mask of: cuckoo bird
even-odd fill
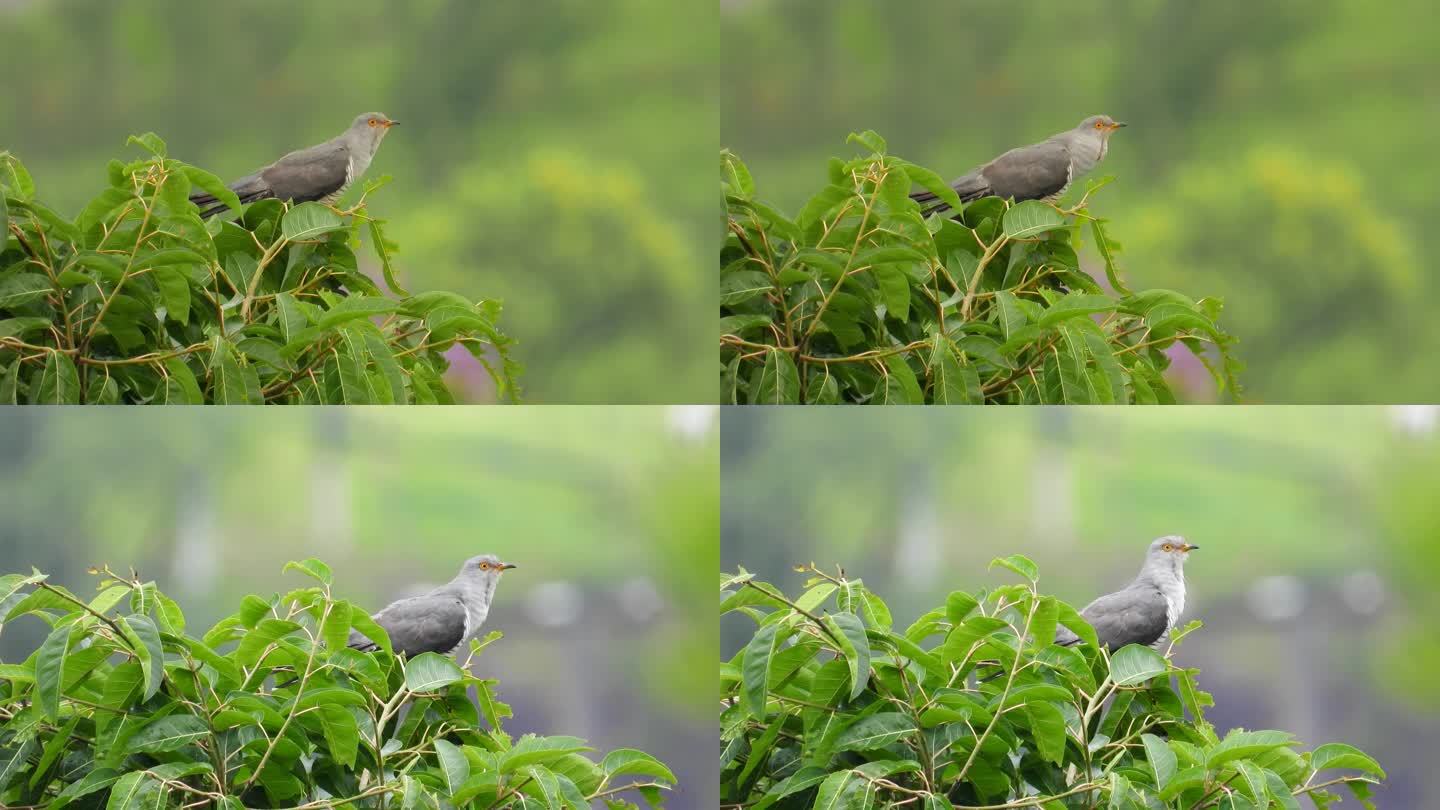
[[[1052,201],[1063,195],[1073,181],[1095,168],[1107,154],[1109,137],[1116,129],[1127,126],[1103,114],[1086,118],[1074,128],[1057,134],[1039,143],[1012,149],[950,183],[962,201],[967,203],[988,196],[1011,199],[1017,202],[1028,200]],[[910,195],[920,206],[925,215],[944,211],[949,208],[934,192],[922,191]]]
[[[287,154],[268,166],[229,184],[243,204],[269,198],[293,202],[319,201],[330,204],[340,197],[367,169],[385,135],[395,123],[381,112],[359,114],[342,134],[321,144]],[[227,206],[209,193],[199,192],[190,195],[190,201],[199,207],[202,218],[212,216],[225,210]]]
[[[1093,627],[1102,646],[1112,651],[1129,644],[1154,646],[1164,639],[1177,625],[1185,605],[1186,590],[1183,567],[1189,552],[1198,548],[1179,536],[1165,536],[1151,542],[1139,574],[1124,588],[1097,598],[1079,612]],[[1072,647],[1081,640],[1067,628],[1062,627],[1057,630],[1056,644]]]
[[[450,582],[425,594],[396,601],[372,616],[375,622],[388,633],[394,652],[410,658],[424,652],[453,653],[477,635],[486,617],[497,585],[503,573],[516,567],[491,555],[480,555],[466,560],[459,572]],[[348,646],[363,651],[377,650],[378,644],[357,631],[352,631]]]

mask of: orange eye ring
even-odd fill
[[[478,567],[483,570],[487,570],[491,567],[488,562],[481,562]]]
[[[377,119],[373,118],[368,120],[368,125],[372,127],[376,126],[378,123]]]
[[[1161,547],[1165,551],[1173,551],[1175,547],[1171,544],[1166,544]]]

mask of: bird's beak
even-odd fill
[[[1187,543],[1182,545],[1182,551],[1187,552],[1198,549],[1200,546],[1192,545]]]
[[[387,130],[392,127],[398,124],[398,121],[391,120],[384,123],[384,126]]]
[[[506,570],[513,569],[517,567],[515,564],[505,563],[500,563],[498,567],[503,571]]]
[[[1128,125],[1123,122],[1114,122],[1111,128],[1112,130],[1125,127]]]

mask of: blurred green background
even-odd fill
[[[279,594],[305,583],[281,570],[285,561],[316,555],[334,567],[337,595],[372,609],[450,580],[466,557],[489,551],[520,567],[503,578],[485,627],[506,634],[476,659],[476,674],[500,680],[500,697],[515,709],[506,731],[579,735],[603,750],[630,746],[655,753],[673,767],[683,786],[672,807],[706,808],[718,779],[714,760],[713,669],[694,665],[712,659],[719,640],[714,602],[696,597],[712,583],[718,560],[718,416],[709,406],[528,408],[449,411],[326,408],[279,412],[122,409],[10,409],[0,422],[0,572],[42,570],[76,593],[94,592],[86,567],[104,562],[122,573],[132,566],[180,602],[196,635],[236,609],[244,593]],[[17,661],[43,641],[45,623],[22,617],[0,633],[0,659]]]
[[[129,134],[154,130],[168,141],[171,155],[233,180],[291,151],[338,135],[360,111],[380,110],[401,122],[382,147],[367,176],[393,175],[395,181],[372,197],[371,214],[389,221],[388,236],[400,244],[401,281],[413,292],[436,288],[505,301],[502,329],[518,339],[527,402],[699,402],[713,400],[712,345],[713,278],[698,270],[718,246],[713,185],[717,131],[714,0],[534,0],[522,3],[359,0],[204,2],[177,0],[0,0],[0,148],[15,152],[34,174],[40,198],[70,216],[106,186],[106,161],[140,154],[124,144]],[[495,393],[478,364],[463,351],[451,355],[470,401],[490,401]]]
[[[846,133],[874,128],[888,139],[889,150],[953,178],[1003,151],[1072,127],[1088,114],[1107,113],[1131,125],[1116,135],[1099,175],[1118,178],[1091,200],[1094,214],[1112,219],[1111,233],[1126,247],[1120,263],[1132,288],[1169,288],[1226,301],[1222,324],[1239,337],[1247,402],[1432,402],[1440,400],[1440,378],[1425,347],[1440,345],[1440,322],[1432,314],[1440,231],[1428,225],[1440,216],[1440,171],[1435,135],[1440,125],[1440,17],[1423,0],[1282,0],[1266,1],[1100,0],[1079,6],[906,0],[728,0],[721,3],[725,77],[721,99],[721,142],[750,164],[761,197],[791,212],[826,183],[826,158],[857,153]],[[1193,401],[1216,396],[1194,358],[1179,357],[1174,371]],[[1081,260],[1095,270],[1100,259],[1087,243]]]
[[[721,559],[725,572],[741,566],[795,594],[805,578],[793,565],[842,566],[888,601],[902,629],[957,589],[971,592],[1014,580],[1013,573],[986,568],[993,557],[1024,553],[1039,565],[1041,588],[1079,607],[1133,579],[1152,538],[1177,533],[1201,547],[1188,558],[1186,618],[1205,622],[1176,652],[1180,664],[1201,667],[1200,686],[1216,696],[1208,717],[1219,728],[1284,729],[1312,744],[1343,740],[1375,755],[1392,777],[1377,799],[1379,807],[1440,807],[1440,786],[1428,778],[1440,732],[1440,638],[1434,623],[1440,612],[1440,509],[1440,407],[1195,407],[1137,411],[1066,407],[969,411],[914,409],[904,421],[863,409],[723,409]],[[722,656],[743,646],[754,625],[737,614],[721,623]]]

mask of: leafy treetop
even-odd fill
[[[33,180],[16,156],[0,152],[0,403],[68,403],[247,404],[276,403],[395,404],[452,402],[453,398],[441,376],[448,367],[445,351],[461,344],[483,362],[501,395],[514,398],[519,367],[509,358],[510,339],[498,330],[499,301],[474,302],[449,292],[408,293],[396,283],[392,255],[398,248],[386,239],[382,221],[369,215],[365,199],[386,180],[368,181],[359,203],[344,212],[315,202],[293,205],[265,199],[246,206],[237,218],[202,221],[188,197],[193,187],[205,190],[236,210],[239,198],[210,173],[166,156],[165,143],[152,133],[130,139],[150,153],[149,158],[109,164],[109,186],[70,221],[36,199]],[[358,267],[356,251],[366,230],[388,287],[398,298],[387,297]]]
[[[50,582],[43,573],[0,576],[0,623],[35,615],[53,628],[39,648],[23,662],[0,664],[0,807],[129,809],[177,807],[262,808],[508,808],[540,806],[578,810],[602,801],[611,807],[632,807],[625,795],[655,806],[676,779],[662,762],[636,749],[617,749],[596,760],[583,740],[572,736],[508,736],[501,725],[511,710],[497,698],[497,681],[477,678],[451,658],[428,652],[407,660],[393,656],[387,635],[363,609],[333,595],[330,568],[316,559],[285,566],[315,581],[279,597],[245,596],[238,610],[199,637],[188,635],[182,609],[152,583],[99,570],[98,594],[86,599]],[[346,646],[352,629],[376,641],[381,650],[364,654]],[[501,637],[495,632],[471,643],[470,659]]]
[[[1176,398],[1162,373],[1170,364],[1167,348],[1182,342],[1206,362],[1219,390],[1234,389],[1239,366],[1229,350],[1235,340],[1216,325],[1221,303],[1169,290],[1130,291],[1122,281],[1114,263],[1120,246],[1086,207],[1090,194],[1107,181],[1094,182],[1076,206],[1065,210],[1036,200],[1013,204],[992,196],[965,205],[936,172],[887,154],[885,140],[869,131],[850,137],[871,153],[848,161],[831,160],[828,185],[808,201],[793,218],[757,198],[755,183],[743,161],[726,149],[721,156],[722,184],[727,206],[726,238],[720,261],[722,402],[738,404],[825,403],[1036,403],[1055,404],[1170,403]],[[1076,248],[1086,228],[1103,262],[1109,290],[1081,271]],[[931,190],[952,208],[950,213],[925,216],[909,195],[913,183]]]
[[[746,646],[721,665],[721,808],[846,810],[905,806],[929,810],[1007,810],[1012,808],[1141,810],[1297,808],[1301,796],[1324,808],[1339,798],[1328,789],[1343,784],[1370,810],[1370,788],[1386,775],[1372,758],[1347,744],[1331,743],[1303,753],[1288,732],[1234,730],[1221,739],[1203,715],[1213,699],[1197,686],[1198,669],[1177,667],[1170,658],[1175,645],[1200,623],[1178,630],[1164,653],[1132,644],[1110,655],[1098,648],[1093,628],[1067,603],[1038,591],[1034,563],[1016,555],[995,561],[1024,580],[976,594],[957,591],[902,632],[882,599],[859,580],[815,570],[803,593],[792,597],[744,570],[720,577],[721,610],[753,618],[757,628]],[[1076,648],[1053,644],[1057,625],[1071,629],[1085,642]],[[1360,772],[1335,776],[1333,768]]]

